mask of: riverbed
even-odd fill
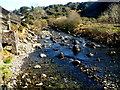
[[[20,70],[16,80],[14,80],[15,83],[12,85],[16,88],[39,88],[43,89],[50,88],[56,89],[61,88],[72,89],[76,88],[77,89],[81,88],[82,89],[89,89],[87,88],[94,89],[107,89],[112,88],[114,89],[119,88],[120,84],[120,77],[119,79],[120,71],[120,67],[119,69],[120,63],[120,54],[118,50],[119,49],[113,48],[107,47],[107,46],[92,42],[86,39],[82,38],[75,37],[67,34],[60,31],[50,31],[52,35],[51,36],[47,36],[44,38],[40,38],[39,40],[41,44],[41,48],[36,50],[28,55],[27,57],[23,59],[23,63]],[[80,47],[80,51],[77,53],[73,53],[73,47],[76,45]],[[75,60],[79,62],[77,65],[74,65],[73,62]],[[40,54],[44,54],[45,56],[46,57],[41,57]],[[36,69],[35,66],[38,65]],[[13,82],[14,81],[12,79],[11,82]],[[62,56],[60,56],[61,54],[62,52]]]

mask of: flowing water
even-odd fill
[[[24,87],[31,88],[68,88],[66,89],[73,88],[94,88],[101,89],[105,88],[103,83],[96,81],[93,79],[89,78],[89,75],[81,71],[80,67],[76,67],[71,63],[75,60],[78,60],[82,62],[80,63],[86,67],[90,68],[94,67],[98,69],[98,72],[95,72],[95,74],[105,79],[109,79],[109,81],[113,82],[116,86],[116,83],[118,87],[120,82],[119,83],[120,67],[119,69],[120,61],[120,55],[119,53],[111,55],[107,54],[111,51],[116,51],[116,49],[114,48],[109,48],[109,47],[91,42],[83,38],[74,37],[65,33],[56,31],[52,31],[52,38],[54,38],[56,42],[53,42],[49,36],[44,39],[40,39],[40,43],[41,43],[43,47],[42,48],[37,50],[32,53],[30,53],[28,57],[23,60],[24,62],[24,64],[22,65],[20,74],[17,79],[17,84],[14,86],[20,88],[26,88]],[[81,47],[81,51],[77,54],[75,55],[72,50],[73,45],[74,47],[73,40],[76,40],[80,42],[76,44],[79,45]],[[92,43],[94,44],[96,48],[91,48],[87,46],[86,47],[86,43]],[[40,58],[40,54],[43,53],[48,56],[45,58]],[[41,67],[40,69],[36,69],[32,68],[36,65],[40,65]],[[58,56],[61,52],[65,55],[64,56],[63,58],[59,58]],[[90,57],[86,55],[90,53],[94,54],[94,55]],[[43,77],[42,78],[42,74],[44,74],[47,76]]]

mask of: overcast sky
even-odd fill
[[[38,6],[46,6],[54,4],[65,4],[69,2],[81,2],[94,1],[98,1],[96,0],[0,0],[0,6],[4,7],[5,9],[10,10],[18,9],[22,6],[35,6],[33,7]],[[110,2],[113,1],[111,2],[116,1],[120,1],[120,0],[99,0],[101,3],[101,1],[106,2]]]
[[[46,6],[54,4],[65,4],[69,2],[84,2],[89,1],[87,0],[0,0],[0,6],[1,6],[9,10],[12,10],[20,8],[22,6]],[[88,0],[90,1],[92,1],[92,0]]]

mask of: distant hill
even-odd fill
[[[112,2],[85,2],[81,3],[69,3],[64,6],[67,6],[74,10],[79,10],[82,12],[79,12],[82,17],[90,17],[97,18],[100,14],[101,16],[101,13],[105,11],[109,6],[111,3]]]
[[[44,11],[45,9],[46,14],[50,17],[55,17],[55,18],[60,16],[64,16],[67,15],[70,10],[74,10],[78,12],[82,17],[87,17],[98,18],[101,14],[102,13],[106,10],[107,10],[109,6],[113,3],[116,3],[114,2],[85,2],[79,3],[81,2],[74,3],[70,2],[65,5],[60,4],[56,5],[50,5],[46,7],[42,7],[43,9]],[[15,13],[22,13],[28,11],[30,11],[28,10],[32,7],[28,8],[30,7],[21,7],[20,9],[12,11]]]

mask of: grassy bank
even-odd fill
[[[60,29],[61,30],[65,32],[70,32],[72,35],[85,38],[90,40],[96,42],[106,45],[113,47],[119,47],[120,41],[120,26],[115,24],[99,23],[98,23],[97,19],[92,18],[80,17],[75,13],[76,14],[70,14],[71,17],[67,16],[69,17],[62,17],[55,19],[50,22],[49,21],[49,25],[53,27],[54,28]],[[70,19],[73,17],[74,17],[74,19]]]
[[[113,47],[111,46],[115,47],[119,47],[120,41],[120,27],[115,25],[109,24],[102,24],[98,23],[94,23],[90,25],[80,25],[73,30],[74,34],[75,32],[77,36],[83,37],[93,41],[107,45]]]

